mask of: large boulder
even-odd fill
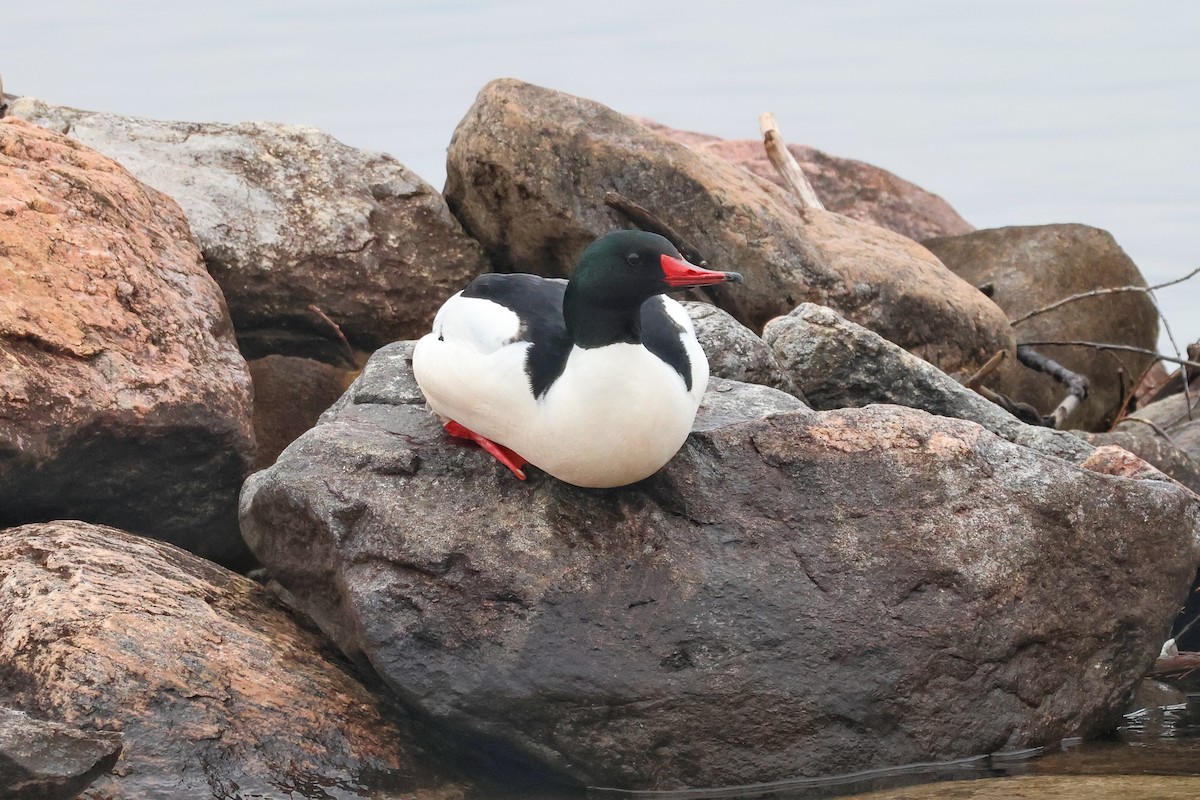
[[[922,243],[958,275],[976,286],[992,285],[994,301],[1011,317],[1020,342],[1078,340],[1132,346],[1155,351],[1160,323],[1154,304],[1145,293],[1136,291],[1100,294],[1075,301],[1020,322],[1020,317],[1077,294],[1126,286],[1147,286],[1136,266],[1108,232],[1077,223],[982,230],[960,236],[929,239]],[[1094,431],[1108,430],[1126,395],[1155,360],[1152,355],[1072,346],[1038,346],[1035,350],[1085,377],[1091,382],[1088,397],[1066,421],[1070,427]],[[1047,415],[1066,395],[1063,385],[1051,377],[1011,361],[986,384],[1013,399],[1029,404]]]
[[[314,304],[338,325],[352,343],[365,349],[426,332],[441,301],[488,267],[477,243],[465,235],[438,192],[389,155],[349,147],[311,127],[265,123],[221,124],[158,121],[71,109],[23,97],[12,104],[12,114],[66,134],[119,161],[138,178],[175,199],[184,210],[210,270],[227,297],[234,322],[249,358],[283,350],[279,331],[330,338],[329,325],[308,307]],[[291,355],[315,355],[313,343],[287,346]]]
[[[1195,492],[1200,492],[1200,465],[1188,452],[1177,446],[1161,428],[1146,424],[1146,419],[1159,418],[1168,426],[1173,412],[1161,409],[1180,407],[1163,402],[1138,413],[1151,417],[1125,420],[1116,431],[1106,433],[1068,432],[1026,424],[999,406],[874,333],[843,318],[829,308],[806,304],[768,323],[763,338],[775,351],[777,364],[794,380],[797,390],[814,409],[823,410],[887,403],[917,408],[933,413],[972,421],[1011,441],[1080,464],[1092,455],[1096,446],[1115,445],[1130,451]],[[1200,430],[1200,422],[1192,429]]]
[[[506,78],[486,85],[454,134],[448,153],[446,199],[467,230],[482,242],[497,269],[567,276],[582,251],[596,236],[629,224],[603,203],[604,192],[614,190],[654,212],[690,242],[716,268],[745,273],[745,286],[710,287],[709,298],[754,330],[805,301],[826,304],[950,372],[975,368],[998,350],[1012,349],[1012,333],[1002,312],[974,288],[953,275],[925,250],[907,237],[827,211],[801,210],[787,192],[716,156],[691,150],[600,104]]]
[[[225,303],[191,239],[185,218],[174,201],[140,183],[116,163],[69,138],[14,118],[0,121],[0,239],[0,354],[0,526],[59,517],[90,519],[156,535],[212,559],[239,566],[251,561],[237,528],[236,497],[254,455],[250,378],[235,343]]]
[[[788,143],[787,148],[796,160],[826,209],[862,221],[877,225],[918,241],[932,237],[966,234],[974,230],[944,199],[888,171],[864,162],[830,155],[813,147]],[[676,130],[651,120],[639,119],[642,123],[659,133],[699,151],[719,156],[782,188],[783,182],[767,155],[762,140],[728,140],[707,134]]]
[[[726,786],[863,769],[1042,744],[1104,730],[1124,709],[1124,698],[1152,662],[1200,554],[1200,510],[1193,495],[1118,448],[1098,448],[1080,466],[1012,444],[974,424],[892,405],[814,413],[788,395],[763,387],[717,382],[683,451],[656,476],[618,490],[580,490],[532,470],[523,484],[478,449],[452,443],[424,407],[402,346],[381,350],[343,398],[269,468],[248,479],[242,501],[244,533],[262,562],[348,654],[367,659],[406,703],[491,753],[570,784],[645,789]]]
[[[114,769],[96,782],[88,796],[113,800],[171,800],[206,797],[290,798],[302,787],[323,787],[321,797],[349,800],[383,789],[410,792],[406,797],[453,785],[430,768],[404,720],[386,718],[375,698],[347,673],[345,665],[322,653],[323,639],[299,626],[259,585],[169,545],[80,521],[24,525],[0,533],[0,684],[7,704],[84,728],[123,732],[124,748]]]
[[[968,389],[940,370],[867,329],[845,319],[829,308],[805,303],[788,314],[770,321],[764,330],[764,341],[774,349],[779,364],[790,377],[811,407],[820,410],[859,407],[881,403],[901,405],[944,416],[972,421],[1011,441],[1079,464],[1091,457],[1094,448],[1069,433],[1027,424],[976,392]]]

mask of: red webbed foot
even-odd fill
[[[513,473],[519,480],[526,480],[526,476],[521,467],[528,463],[526,459],[508,448],[474,432],[462,425],[452,420],[444,422],[444,427],[448,434],[457,438],[467,439],[475,442]]]

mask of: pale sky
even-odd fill
[[[387,151],[440,189],[447,142],[478,90],[492,77],[515,77],[603,102],[619,111],[730,138],[757,138],[757,115],[773,110],[787,139],[879,165],[940,194],[976,227],[1077,221],[1110,230],[1153,284],[1200,267],[1200,3],[1110,0],[1015,0],[989,4],[941,0],[877,0],[736,2],[618,0],[580,5],[544,0],[503,3],[463,0],[296,2],[221,0],[184,4],[144,0],[108,3],[47,0],[7,5],[0,65],[7,91],[74,107],[155,118],[200,121],[268,120],[315,125],[350,145]],[[1200,281],[1165,292],[1163,308],[1180,339],[1200,340]]]

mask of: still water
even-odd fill
[[[825,800],[833,797],[848,800],[1097,800],[1193,800],[1200,796],[1200,694],[1189,694],[1178,702],[1136,710],[1126,716],[1123,725],[1107,739],[1094,741],[1066,740],[1059,746],[979,756],[938,763],[908,765],[820,779],[800,779],[772,784],[717,789],[641,792],[591,789],[586,795],[587,800],[790,800]]]
[[[757,115],[773,110],[788,140],[877,164],[942,195],[977,227],[1078,221],[1108,229],[1154,284],[1183,275],[1200,265],[1200,6],[1189,0],[1013,0],[988,4],[938,0],[759,1],[621,0],[581,4],[542,0],[496,3],[479,0],[364,0],[289,2],[218,0],[184,4],[140,0],[112,3],[62,0],[5,5],[0,67],[8,91],[81,108],[165,119],[208,121],[270,120],[315,125],[349,144],[389,152],[436,186],[443,182],[445,145],[477,92],[491,78],[511,76],[594,99],[627,113],[730,138],[757,138]],[[1180,342],[1200,339],[1199,279],[1165,291],[1160,303]]]

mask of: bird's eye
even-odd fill
[[[639,253],[631,252],[626,257],[626,262],[631,266],[635,267],[640,266],[642,262],[642,258]]]

